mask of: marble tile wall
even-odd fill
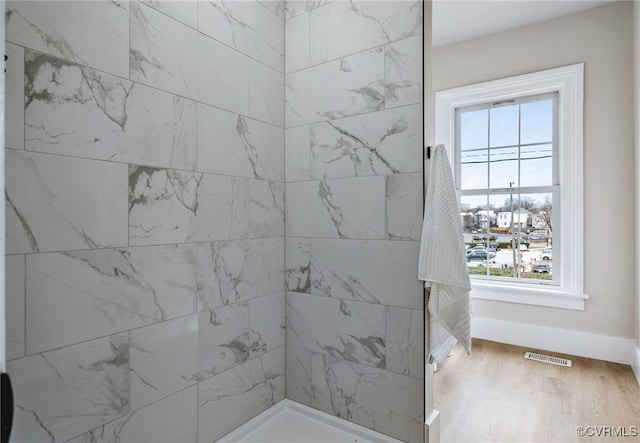
[[[284,58],[285,2],[144,1],[7,2],[6,204],[8,369],[15,385],[16,415],[12,442],[85,442],[152,441],[211,442],[285,397],[285,264]]]
[[[406,441],[421,442],[423,398],[423,292],[416,275],[422,207],[422,3],[418,1],[347,1],[314,0],[286,2],[285,109],[286,243],[286,391],[289,398]]]
[[[230,2],[141,0],[120,2],[7,2],[7,101],[6,204],[8,368],[16,388],[15,442],[213,441],[286,396],[407,441],[419,441],[422,404],[422,293],[415,277],[420,222],[421,100],[421,1],[339,2],[328,0]]]

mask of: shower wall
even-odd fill
[[[6,159],[8,370],[15,386],[16,416],[12,442],[213,441],[285,396],[284,193],[284,2],[172,2],[146,1],[60,2],[7,2],[7,141]]]
[[[423,291],[417,279],[417,261],[421,226],[422,160],[422,1],[345,2],[286,2],[285,106],[286,170],[286,391],[289,398],[405,441],[421,441],[423,414]]]

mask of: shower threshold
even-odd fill
[[[220,439],[216,443],[356,443],[402,443],[398,440],[393,438],[290,400],[286,398],[275,405]]]

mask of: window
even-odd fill
[[[582,88],[583,64],[566,67],[453,89],[436,93],[436,142],[446,145],[453,169],[460,202],[461,218],[469,251],[467,256],[472,283],[472,297],[573,309],[584,309],[583,279],[582,140]]]
[[[557,93],[534,96],[456,108],[454,161],[465,240],[469,247],[467,256],[469,272],[472,276],[492,280],[515,279],[523,283],[559,285],[558,270],[562,263],[552,261],[553,233],[553,217],[559,218],[559,212],[552,209],[560,190],[557,169],[557,133],[558,126]]]

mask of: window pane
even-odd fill
[[[550,99],[547,100],[522,104],[521,107],[521,144],[540,143],[548,143],[552,141],[553,137],[553,101]]]
[[[461,122],[461,149],[462,151],[470,149],[485,148],[487,147],[488,135],[488,110],[482,110],[462,113],[460,117]]]
[[[532,280],[552,280],[553,272],[553,256],[552,251],[553,239],[552,218],[553,212],[552,193],[546,193],[544,194],[523,194],[521,197],[521,207],[529,212],[529,223],[527,229],[528,233],[526,237],[526,250],[522,250],[523,258],[523,266],[520,278]]]
[[[467,264],[470,274],[475,275],[487,275],[487,261],[489,258],[486,250],[487,242],[489,242],[490,228],[494,220],[495,213],[487,207],[487,195],[479,196],[461,196],[460,200],[461,216],[464,229],[464,239],[467,246]]]
[[[486,189],[488,185],[488,155],[486,150],[480,150],[476,151],[467,151],[461,153],[461,189],[465,190],[474,189]]]
[[[521,182],[520,186],[548,186],[553,184],[553,149],[551,144],[540,145],[521,147]]]
[[[482,195],[480,196],[461,196],[460,200],[461,222],[462,220],[463,229],[465,233],[477,234],[487,230],[488,225],[485,223],[486,219],[483,215],[482,211],[486,211],[487,205],[487,195]]]
[[[518,136],[519,126],[518,117],[519,105],[495,107],[490,110],[490,147],[497,147],[502,146],[517,145],[519,140]]]
[[[514,186],[518,186],[518,150],[517,146],[512,148],[506,148],[490,149],[490,188],[508,188],[512,182]]]
[[[492,241],[489,245],[489,250],[495,254],[491,259],[489,266],[489,275],[499,277],[513,278],[517,275],[515,271],[518,255],[513,252],[518,250],[512,248],[511,222],[512,209],[516,214],[514,220],[518,220],[517,212],[518,204],[518,193],[512,195],[508,194],[492,195],[490,199],[490,207],[492,207],[495,213],[495,221],[492,231]],[[517,232],[517,226],[514,231]]]

